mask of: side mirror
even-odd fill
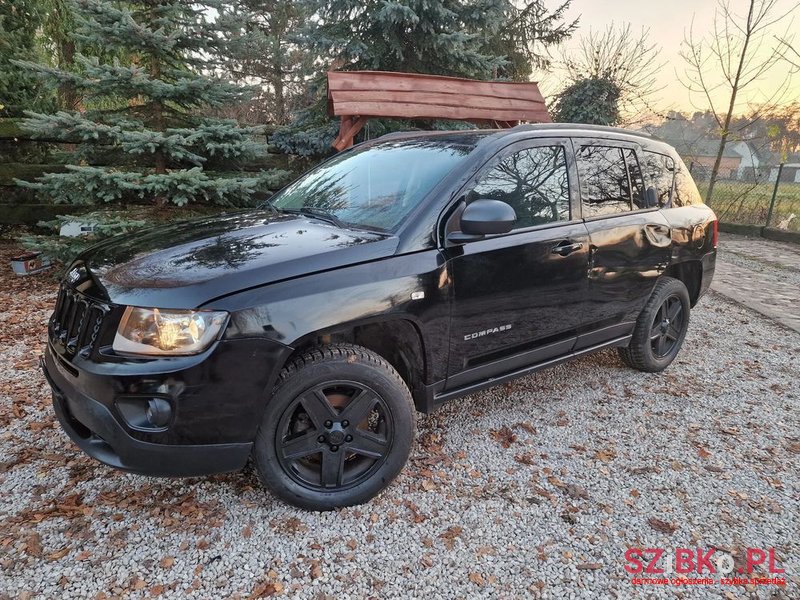
[[[470,239],[478,239],[484,235],[506,233],[512,230],[517,219],[514,209],[508,204],[499,200],[479,199],[467,205],[460,218],[460,232],[462,239],[452,241],[466,241]]]
[[[656,188],[652,187],[648,187],[645,191],[645,202],[647,208],[653,208],[658,207],[659,203],[658,194]]]

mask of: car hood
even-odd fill
[[[229,214],[166,225],[113,238],[85,251],[67,274],[67,279],[91,278],[89,294],[115,304],[169,308],[193,308],[219,297],[245,289],[312,273],[391,256],[397,248],[397,238],[387,234],[339,227],[316,218],[261,210]]]

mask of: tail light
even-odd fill
[[[716,218],[712,223],[712,245],[715,250],[718,245],[718,235],[719,231],[718,228],[719,222]]]

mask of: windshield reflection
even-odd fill
[[[456,167],[473,149],[479,138],[465,136],[457,141],[447,139],[399,140],[352,150],[330,160],[289,186],[272,198],[271,203],[278,209],[299,210],[310,208],[329,213],[344,223],[387,231],[396,228],[438,182]]]

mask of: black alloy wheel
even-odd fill
[[[638,317],[628,347],[618,348],[620,357],[629,366],[642,371],[651,372],[661,371],[671,364],[680,350],[688,329],[691,303],[687,288],[682,281],[663,275],[656,283],[650,296]]]
[[[662,358],[670,354],[679,342],[683,328],[683,305],[680,297],[674,294],[666,298],[657,311],[650,333],[651,348],[656,358]]]
[[[409,389],[395,369],[382,356],[357,345],[340,343],[312,349],[298,356],[285,366],[271,395],[267,400],[263,418],[253,446],[253,458],[261,481],[273,494],[294,505],[311,510],[325,510],[367,502],[390,484],[402,469],[410,453],[415,431],[415,409]]]
[[[277,454],[279,462],[289,476],[310,490],[346,489],[369,477],[381,466],[391,448],[394,430],[393,417],[384,400],[365,384],[353,381],[334,381],[315,386],[304,393],[287,407],[278,425]]]

